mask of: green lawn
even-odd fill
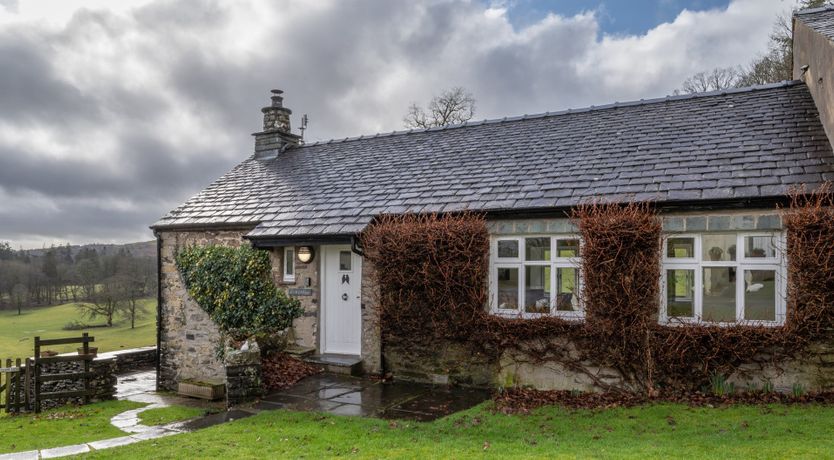
[[[151,409],[144,411],[139,414],[140,423],[149,426],[163,425],[174,422],[181,421],[204,415],[210,412],[205,409],[185,406],[170,406],[168,407]]]
[[[786,458],[834,458],[834,407],[808,406],[742,406],[727,408],[698,408],[669,404],[595,411],[574,411],[553,407],[543,408],[528,416],[492,414],[490,402],[432,423],[380,420],[283,411],[272,411],[192,433],[173,436],[94,453],[92,458],[311,458],[334,457],[383,458],[473,458],[489,457],[562,458]]]
[[[130,329],[130,322],[120,319],[112,328],[92,328],[84,330],[68,331],[62,330],[63,325],[75,321],[86,322],[81,317],[74,303],[48,307],[25,308],[19,317],[16,311],[0,310],[0,359],[11,358],[23,358],[32,356],[34,337],[53,338],[80,336],[82,332],[87,332],[96,338],[92,345],[98,347],[100,352],[153,345],[156,341],[156,328],[155,324],[156,306],[156,299],[141,299],[148,313],[143,319],[137,320],[135,329]],[[75,350],[75,345],[49,347],[60,352],[70,352]],[[99,318],[91,323],[101,323],[103,319]]]
[[[117,437],[125,435],[122,431],[110,425],[110,418],[121,412],[141,407],[145,404],[128,401],[107,401],[82,407],[68,406],[49,410],[37,415],[10,416],[4,413],[0,414],[0,454],[30,450],[56,447]]]

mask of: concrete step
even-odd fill
[[[305,361],[323,367],[326,372],[345,375],[359,376],[363,375],[362,360],[360,356],[353,355],[333,354],[315,354],[301,358]]]
[[[285,352],[290,355],[300,359],[307,357],[314,354],[316,350],[315,347],[307,347],[295,344],[286,347]]]

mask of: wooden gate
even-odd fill
[[[55,339],[43,339],[35,336],[34,357],[32,361],[32,375],[34,390],[34,411],[37,413],[41,411],[42,400],[79,397],[83,398],[84,404],[88,404],[92,395],[90,379],[93,375],[90,368],[94,356],[89,353],[89,343],[94,341],[94,337],[90,337],[87,333],[83,333],[82,337]],[[63,380],[83,380],[85,385],[83,390],[61,391],[42,393],[42,386],[44,382]],[[76,355],[53,356],[41,357],[41,347],[45,346],[70,344],[81,343],[82,352]],[[53,373],[43,374],[43,365],[63,362],[83,362],[82,371],[78,372]]]
[[[14,362],[10,359],[6,359],[5,367],[0,367],[0,407],[4,407],[6,413],[14,412],[18,413],[28,405],[25,388],[27,389],[26,380],[23,376],[25,368],[21,366],[21,359],[17,358]],[[3,361],[0,361],[1,366]]]

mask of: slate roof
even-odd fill
[[[783,197],[790,186],[834,180],[834,157],[808,89],[799,81],[764,86],[625,103],[429,129],[313,143],[285,151],[273,160],[248,159],[156,223],[154,228],[227,224],[258,224],[251,237],[280,237],[351,234],[362,230],[375,215],[384,213],[456,211],[464,208],[488,211],[569,207],[595,196],[610,200],[634,199],[673,203],[679,201]]]
[[[826,37],[830,40],[834,40],[834,6],[823,6],[825,7],[801,10],[795,13],[795,17],[812,29]]]

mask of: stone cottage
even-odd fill
[[[531,317],[554,315],[582,321],[584,308],[576,295],[582,284],[578,263],[580,240],[565,214],[585,199],[653,201],[662,214],[665,236],[659,321],[674,320],[719,326],[745,321],[776,327],[784,322],[786,305],[784,234],[777,205],[784,204],[790,187],[802,185],[813,188],[834,178],[834,8],[802,11],[794,17],[795,43],[794,81],[715,92],[662,98],[448,126],[307,143],[292,131],[281,91],[274,90],[270,105],[262,109],[264,123],[256,137],[253,155],[153,225],[160,251],[159,386],[171,389],[182,379],[224,379],[223,365],[215,356],[218,330],[186,292],[173,259],[177,249],[190,244],[250,245],[270,252],[275,283],[303,302],[305,314],[294,322],[292,334],[297,347],[310,349],[321,361],[347,365],[370,375],[390,371],[413,378],[439,382],[457,381],[466,357],[430,369],[382,350],[375,307],[367,280],[373,267],[364,262],[355,236],[380,214],[452,212],[467,209],[486,213],[491,234],[489,310],[496,315]],[[591,384],[562,368],[518,364],[513,368],[515,382],[545,388],[592,388]],[[825,363],[804,369],[799,377],[810,386],[831,385]],[[495,384],[502,377],[488,373],[465,381],[476,384]]]

